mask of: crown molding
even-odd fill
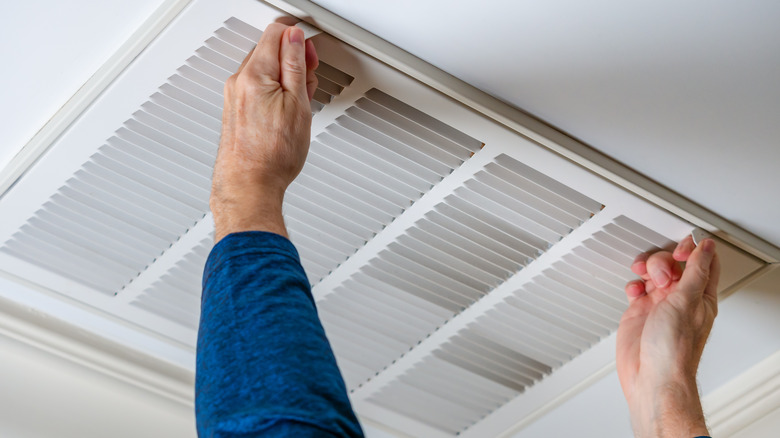
[[[774,353],[711,393],[703,398],[703,405],[706,418],[713,436],[730,436],[742,430],[771,412],[780,408],[780,349]]]
[[[49,315],[22,305],[5,298],[0,298],[0,335],[20,342],[66,360],[188,407],[192,407],[194,398],[194,372],[144,354],[90,332],[83,330]]]

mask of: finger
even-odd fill
[[[642,253],[636,257],[631,266],[631,270],[636,274],[644,278],[647,274],[646,263],[650,255],[646,253]]]
[[[634,300],[635,300],[646,294],[645,285],[643,281],[639,280],[635,280],[628,283],[625,287],[625,292],[627,296],[630,305]]]
[[[310,39],[306,41],[305,54],[306,64],[307,70],[316,70],[319,64],[319,59],[313,41]]]
[[[305,54],[307,73],[307,94],[310,102],[313,97],[313,95],[316,90],[318,84],[318,80],[315,71],[319,64],[319,60],[313,42],[310,40],[306,40]]]
[[[648,259],[646,265],[647,272],[654,285],[659,288],[664,288],[670,286],[674,278],[674,267],[677,263],[672,256],[672,254],[666,251],[663,251],[652,254]]]
[[[675,260],[683,262],[687,260],[690,256],[693,250],[696,246],[691,235],[689,235],[682,240],[681,240],[674,251],[673,255]]]
[[[708,295],[717,295],[717,282],[718,278],[714,278],[714,274],[719,275],[719,268],[713,273],[713,262],[715,259],[715,242],[711,239],[704,239],[692,252],[687,261],[686,266],[679,284],[681,292],[687,294],[689,298],[694,299],[698,298],[707,290]]]
[[[273,81],[279,82],[280,74],[280,66],[279,62],[280,47],[283,35],[288,26],[278,23],[271,23],[263,33],[257,46],[253,53],[251,58],[244,68],[247,73],[256,76],[263,76]]]
[[[682,264],[678,262],[676,260],[672,263],[671,268],[671,278],[673,282],[675,282],[681,279],[683,273],[683,269]]]
[[[304,40],[304,34],[302,30],[296,27],[289,27],[285,32],[282,40],[280,56],[281,70],[281,78],[280,82],[283,89],[303,97],[307,95],[307,73]]]

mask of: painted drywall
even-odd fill
[[[780,25],[780,2],[749,0],[737,2],[722,0],[659,0],[642,2],[555,0],[540,2],[485,0],[478,3],[447,0],[398,0],[394,1],[314,0],[326,8],[469,83],[512,104],[549,123],[760,236],[780,246],[780,207],[775,191],[780,185],[780,144]]]

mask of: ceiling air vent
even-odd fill
[[[590,381],[614,361],[614,332],[626,303],[622,287],[632,276],[627,266],[642,251],[666,247],[692,231],[693,225],[579,164],[585,160],[544,142],[483,107],[450,98],[433,87],[457,96],[457,90],[441,85],[455,80],[315,7],[324,28],[388,61],[383,63],[325,33],[313,38],[320,57],[310,152],[305,167],[286,195],[284,213],[291,237],[299,249],[324,324],[360,418],[412,436],[497,436],[571,395],[570,388]],[[223,86],[267,26],[282,12],[256,0],[195,0],[127,67],[0,199],[0,269],[30,288],[24,298],[72,325],[74,332],[86,329],[166,363],[193,371],[202,268],[213,242],[213,222],[208,210],[211,170],[219,140]],[[761,269],[764,262],[723,242],[723,289],[728,289]],[[501,104],[464,87],[468,92],[501,108]],[[86,309],[92,316],[90,326],[80,317]],[[407,76],[387,64],[393,64],[423,81]]]

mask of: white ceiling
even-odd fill
[[[775,188],[780,187],[780,143],[780,2],[749,0],[737,2],[722,0],[648,0],[639,2],[559,0],[540,1],[486,0],[475,2],[444,0],[396,0],[391,2],[358,0],[316,0],[315,2],[463,80],[526,111],[775,244],[780,246],[780,205]]]

